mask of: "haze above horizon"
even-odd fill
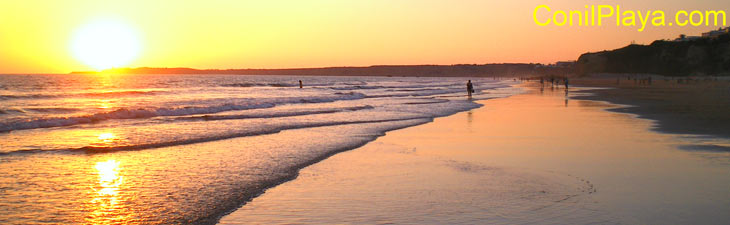
[[[634,27],[600,26],[537,26],[532,17],[535,7],[545,3],[537,0],[515,1],[461,1],[455,2],[430,0],[376,1],[213,1],[195,2],[131,0],[125,1],[101,1],[79,0],[60,1],[38,0],[34,1],[1,1],[0,9],[0,73],[67,73],[73,71],[97,70],[113,67],[185,67],[203,69],[260,68],[306,68],[340,66],[509,63],[551,63],[564,60],[576,60],[581,53],[618,48],[633,42],[646,44],[658,39],[671,39],[680,34],[697,35],[716,26],[648,27],[640,33]],[[585,5],[603,4],[620,5],[622,9],[675,11],[680,10],[730,10],[730,2],[715,0],[685,1],[571,1],[547,3],[554,10],[582,10]]]

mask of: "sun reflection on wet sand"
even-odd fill
[[[119,171],[121,171],[120,162],[113,159],[97,162],[94,167],[98,174],[98,183],[91,188],[94,190],[93,197],[90,202],[90,212],[87,216],[87,222],[95,224],[101,224],[123,222],[127,220],[130,216],[128,211],[123,203],[124,196],[119,193],[124,183],[124,178]]]

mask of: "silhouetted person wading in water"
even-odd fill
[[[303,88],[303,84],[301,80],[299,80],[299,84],[300,88]]]
[[[474,92],[473,86],[471,82],[471,80],[468,80],[468,81],[466,85],[469,98],[470,97],[471,97],[473,92]]]

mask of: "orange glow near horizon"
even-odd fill
[[[536,0],[516,1],[456,1],[417,0],[394,1],[381,0],[369,1],[194,1],[97,1],[85,0],[51,1],[0,1],[0,73],[64,73],[113,67],[190,67],[199,69],[320,67],[325,66],[361,66],[391,64],[441,64],[523,62],[550,63],[562,60],[575,60],[581,53],[622,47],[632,42],[647,44],[656,39],[671,39],[680,34],[696,35],[716,27],[651,27],[640,33],[630,27],[541,27],[534,24],[532,15],[534,8],[545,2]],[[581,9],[587,4],[620,4],[622,8],[638,10],[730,10],[730,2],[717,0],[683,1],[619,1],[603,2],[570,0],[549,3],[550,7],[564,10]],[[105,40],[109,32],[99,29],[80,38],[74,34],[88,25],[110,18],[123,24],[114,38],[132,33],[129,39]],[[104,39],[101,43],[84,43],[74,51],[73,43],[83,38]],[[101,55],[96,46],[110,47]]]

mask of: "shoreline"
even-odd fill
[[[375,141],[391,132],[418,126],[426,124],[433,123],[435,119],[453,116],[453,115],[469,111],[474,109],[455,112],[454,113],[446,115],[434,117],[426,120],[426,118],[419,118],[415,119],[398,121],[401,122],[418,121],[414,123],[406,125],[396,126],[392,129],[388,129],[377,135],[372,136],[371,138],[355,145],[335,150],[321,156],[305,162],[294,167],[289,170],[290,175],[278,179],[263,183],[261,186],[260,190],[253,192],[248,192],[244,195],[248,196],[239,206],[229,211],[224,212],[213,217],[203,218],[198,222],[209,224],[220,224],[220,220],[241,208],[244,207],[252,201],[271,189],[295,180],[299,177],[302,170],[322,162],[336,155],[351,151],[356,150]],[[480,105],[477,109],[483,107],[482,102],[506,97],[495,97],[491,98],[474,101]],[[510,88],[522,88],[522,83],[510,85]],[[304,128],[298,128],[294,130],[310,129],[314,127],[306,127]],[[493,91],[497,89],[488,89],[488,91]],[[203,143],[193,143],[196,144],[205,144]]]
[[[386,130],[382,133],[374,136],[368,140],[364,141],[361,143],[341,149],[335,150],[314,159],[305,162],[293,168],[289,171],[291,175],[272,181],[263,183],[261,190],[254,192],[246,193],[247,199],[237,207],[229,211],[224,212],[214,217],[201,219],[200,222],[214,224],[220,224],[221,219],[235,212],[242,207],[244,207],[252,201],[267,192],[268,190],[298,179],[302,170],[322,162],[336,155],[351,151],[356,150],[375,141],[379,138],[385,136],[391,132],[432,123],[435,119],[447,117],[466,112],[467,111],[460,111],[447,115],[431,118],[427,121],[420,122],[403,126],[398,126],[392,129]],[[480,104],[479,108],[483,107],[482,102],[505,97],[502,97],[474,101]],[[422,120],[424,118],[401,121],[399,122],[415,121]],[[511,89],[521,85],[521,84],[511,85]],[[311,129],[311,127],[307,128],[299,128],[296,130],[303,129]]]
[[[208,218],[204,218],[198,221],[205,224],[218,224],[222,218],[236,211],[261,195],[266,193],[267,190],[274,188],[278,186],[297,179],[300,175],[300,171],[306,168],[321,162],[329,158],[341,153],[354,150],[366,145],[376,140],[380,137],[385,136],[388,132],[400,130],[433,122],[433,118],[429,121],[423,122],[419,122],[413,125],[397,126],[395,128],[387,130],[380,134],[371,137],[361,142],[354,145],[345,147],[341,149],[336,149],[318,157],[304,162],[290,169],[285,173],[289,175],[283,177],[259,184],[259,190],[252,191],[245,194],[246,198],[240,205],[233,209]],[[413,119],[417,121],[421,119]],[[307,128],[299,128],[302,129],[309,129]]]
[[[163,118],[126,120],[122,117],[103,123],[47,129],[32,129],[4,134],[13,142],[4,143],[8,151],[28,149],[58,149],[62,151],[35,151],[31,154],[7,154],[4,170],[7,188],[12,194],[2,198],[16,203],[8,205],[8,214],[0,216],[0,220],[33,223],[39,219],[29,217],[17,207],[38,207],[37,212],[59,215],[50,221],[69,223],[80,221],[167,221],[171,223],[214,223],[224,214],[239,207],[265,189],[294,178],[300,169],[337,153],[359,147],[381,136],[387,131],[429,122],[436,118],[479,107],[476,103],[466,101],[462,79],[376,79],[322,78],[314,81],[323,86],[303,89],[274,85],[282,82],[277,78],[256,80],[221,77],[187,83],[184,76],[144,80],[150,85],[183,83],[163,88],[162,94],[146,92],[130,99],[150,100],[140,104],[123,102],[127,95],[107,99],[121,104],[103,105],[113,109],[70,106],[85,115],[99,111],[133,108],[133,112],[144,109],[177,108],[199,114],[213,113],[208,108],[238,109],[235,105],[265,104],[261,110],[222,113],[219,121],[202,116],[180,116]],[[484,99],[511,95],[520,91],[510,87],[515,81],[485,81],[476,84],[491,92],[477,95],[473,99]],[[51,102],[41,96],[21,103]],[[80,100],[92,102],[105,96],[91,95]],[[153,149],[137,151],[126,146],[158,147]],[[268,88],[237,88],[251,83]],[[120,150],[90,155],[101,148]],[[338,101],[340,93],[353,101]],[[39,187],[54,191],[35,192]],[[73,151],[77,145],[87,151]],[[21,195],[35,193],[28,200]],[[75,184],[58,189],[53,189],[64,184]],[[77,92],[86,93],[82,84]],[[65,78],[59,78],[53,81],[60,84]],[[101,81],[118,82],[103,77]],[[175,101],[164,100],[168,97],[176,97]],[[112,90],[127,87],[120,84]],[[148,145],[162,142],[164,146]],[[32,82],[23,85],[39,86]]]
[[[646,223],[661,215],[667,223],[702,221],[716,223],[723,220],[723,202],[703,202],[707,195],[724,196],[727,192],[714,189],[729,183],[725,172],[711,181],[699,177],[683,178],[701,180],[670,185],[658,177],[677,177],[677,170],[706,166],[706,160],[684,151],[677,151],[676,144],[684,142],[667,135],[650,131],[652,121],[603,110],[616,105],[586,100],[572,100],[564,97],[562,91],[538,93],[532,88],[530,93],[481,101],[482,107],[448,116],[436,118],[433,122],[397,130],[355,149],[341,152],[300,170],[296,178],[271,188],[233,212],[219,219],[221,224],[240,224],[248,222],[273,223],[380,222],[428,222],[432,214],[443,216],[442,223],[472,223],[476,222],[517,223],[528,221],[532,223],[549,223],[559,221],[574,223],[612,222],[631,223]],[[683,195],[700,197],[690,200],[678,195],[665,194],[686,191],[688,185],[705,181],[705,187]],[[635,171],[658,156],[667,163],[658,164],[663,170],[645,168]],[[484,189],[484,185],[470,185],[475,179],[503,187],[497,190]],[[444,216],[439,211],[423,214],[422,209],[464,213]],[[432,199],[433,193],[466,193]],[[597,115],[608,122],[586,125],[584,121],[593,121]],[[556,117],[552,119],[532,118],[542,112]],[[683,206],[668,207],[661,202],[682,202]],[[487,212],[464,207],[459,205],[490,208]],[[667,215],[656,210],[675,212],[686,217]],[[498,205],[483,206],[475,197]],[[614,134],[602,133],[607,129],[623,130]],[[531,213],[554,219],[548,220],[529,216]],[[570,196],[565,200],[555,199],[556,194]],[[627,169],[639,174],[626,178]],[[460,204],[429,205],[444,201]],[[500,213],[515,216],[511,219],[502,218]],[[577,136],[584,136],[577,142],[570,142]],[[520,189],[525,184],[536,189]],[[615,186],[624,183],[634,188]],[[698,206],[715,205],[713,209]],[[716,191],[704,194],[703,189]],[[563,131],[544,133],[552,129]],[[512,189],[526,191],[519,194]],[[497,215],[487,213],[497,210]],[[694,216],[686,216],[688,210]]]

